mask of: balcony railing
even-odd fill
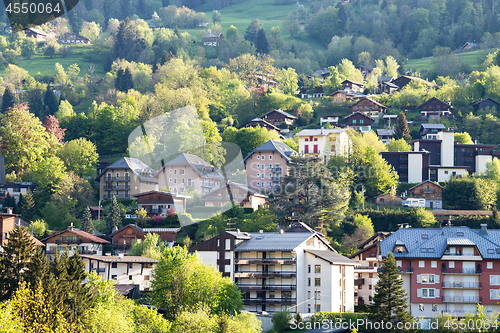
[[[234,272],[234,277],[243,278],[262,278],[266,277],[273,278],[291,278],[296,277],[296,272],[290,271],[279,272],[271,271],[266,272],[258,271],[236,271],[238,272]]]
[[[363,278],[357,278],[359,279],[354,279],[354,285],[363,285],[365,283],[365,279]]]
[[[434,189],[422,189],[421,188],[420,193],[427,194],[437,193],[436,192],[436,190]]]
[[[246,264],[253,265],[251,264],[264,265],[286,265],[295,264],[296,262],[295,258],[236,258],[238,259],[234,259],[234,263],[240,265]]]
[[[104,186],[103,190],[107,190],[105,191],[111,190],[109,191],[116,190],[130,190],[130,186]]]
[[[468,268],[464,269],[460,268],[444,268],[446,269],[442,269],[442,273],[445,274],[460,274],[471,275],[480,274],[481,272],[481,271],[474,268]]]
[[[99,267],[101,268],[91,268],[91,271],[96,271],[99,275],[99,273],[103,273],[105,272],[105,268],[103,267],[104,268]]]
[[[412,267],[410,268],[404,268],[398,267],[400,273],[413,273],[413,269]]]
[[[278,177],[273,177],[272,176],[271,181],[275,182],[279,182],[281,179]]]
[[[245,305],[256,304],[274,304],[287,305],[291,305],[296,304],[296,298],[252,298],[248,299],[244,299],[243,301]]]
[[[129,199],[130,197],[130,195],[128,194],[123,194],[115,195],[117,194],[113,195],[113,194],[111,195],[103,195],[103,199],[112,199],[113,197],[113,196],[117,199]]]
[[[103,178],[105,182],[116,181],[130,181],[130,177],[105,177]]]
[[[161,214],[163,213],[163,209],[146,209],[146,212],[149,214]]]
[[[66,244],[70,245],[77,244],[81,244],[82,241],[79,239],[75,240],[71,239],[62,240],[58,239],[54,242],[59,245],[60,244]]]
[[[272,172],[278,173],[282,172],[282,168],[280,167],[276,168],[276,167],[272,168],[271,167]]]
[[[482,297],[478,296],[443,296],[442,298],[442,302],[449,303],[481,303],[482,301]]]
[[[482,288],[482,284],[479,282],[443,282],[442,285],[443,288],[462,289],[480,289]]]
[[[376,270],[380,267],[370,266],[359,266],[354,268],[357,270],[365,270],[378,271]]]
[[[291,291],[296,290],[296,285],[258,285],[252,284],[254,285],[248,284],[240,284],[242,285],[238,285],[239,289],[243,291],[259,291],[263,290],[268,291]]]
[[[78,250],[79,255],[80,254],[93,255],[97,255],[97,251],[83,250]]]

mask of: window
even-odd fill
[[[308,313],[311,313],[311,304],[308,304]]]
[[[311,273],[311,265],[308,265],[308,273]]]
[[[190,186],[192,185],[192,179],[190,178],[188,178],[187,181],[188,182],[187,185]]]
[[[493,267],[493,263],[491,262],[487,262],[487,269],[492,269]]]
[[[268,170],[271,170],[272,168],[272,164],[268,164]]]
[[[272,157],[274,156],[270,155],[269,158],[269,160],[272,160]]]
[[[437,261],[431,261],[431,268],[437,268]]]
[[[422,297],[428,297],[428,289],[422,289]]]
[[[321,279],[319,278],[315,278],[315,286],[321,286]]]
[[[438,304],[434,304],[436,303],[432,304],[432,310],[433,312],[437,312],[438,310]]]
[[[397,267],[402,267],[402,261],[401,260],[397,260],[396,263]]]
[[[116,174],[116,178],[119,178],[120,177],[120,173],[118,171]]]
[[[129,268],[132,269],[133,267],[133,263],[129,263]]]
[[[257,186],[260,186],[260,182],[257,182]]]
[[[369,273],[369,278],[373,278],[373,273]]]
[[[129,280],[132,280],[132,275],[129,275]]]
[[[311,286],[311,278],[308,278],[308,286]]]
[[[111,278],[115,280],[117,279],[117,275],[112,275]]]
[[[428,278],[428,282],[430,283],[434,283],[435,281],[435,275],[431,274],[433,275],[429,275]]]
[[[321,312],[321,305],[317,304],[316,307],[316,312]]]
[[[425,261],[421,260],[419,262],[419,267],[425,267]]]
[[[260,164],[257,164],[257,169],[260,169]]]
[[[151,278],[150,277],[149,275],[145,275],[144,278],[145,281],[147,281]]]
[[[265,187],[265,183],[263,181],[261,184],[262,189],[263,188]]]
[[[372,290],[372,285],[370,283],[369,287],[369,290]]]
[[[174,184],[177,184],[177,180],[176,177],[173,181]]]
[[[272,187],[272,182],[269,182],[269,187]]]
[[[265,166],[263,163],[261,166],[262,171],[263,170],[265,170]]]
[[[455,262],[453,261],[449,261],[449,268],[455,268]]]
[[[424,305],[425,304],[421,303],[419,305],[419,311],[424,311]]]
[[[315,265],[315,273],[321,273],[321,265]]]
[[[112,263],[112,267],[111,265],[112,268],[117,268],[117,263],[116,262]]]
[[[226,250],[230,250],[231,244],[231,240],[229,239],[225,239],[225,248]]]
[[[257,159],[260,160],[260,155],[257,155]],[[259,165],[258,166],[259,168]]]
[[[169,178],[169,182],[172,182],[172,178]]]
[[[272,179],[272,173],[269,173],[269,178]]]
[[[180,172],[181,170],[181,175],[184,175],[185,173],[185,169],[181,169]]]
[[[174,169],[174,175],[178,174],[177,173],[177,169]]]
[[[320,300],[321,298],[321,292],[319,291],[315,291],[315,294],[316,300]]]
[[[490,285],[500,285],[500,275],[490,275]]]
[[[352,122],[352,124],[356,124],[356,119],[353,119]]]
[[[182,184],[186,183],[185,182],[185,178],[182,178],[181,181]]]
[[[169,173],[172,173],[172,169],[169,169]]]
[[[257,173],[257,177],[260,177],[260,173]]]
[[[261,175],[261,179],[264,179],[265,178],[265,174],[263,172]]]
[[[308,291],[308,300],[311,299],[311,291]]]
[[[490,289],[490,299],[495,300],[499,300],[500,298],[500,290],[498,289]]]

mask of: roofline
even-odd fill
[[[440,185],[432,181],[431,182],[429,178],[428,180],[423,181],[419,184],[415,186],[414,186],[411,188],[407,190],[410,191],[415,188],[427,182],[429,182],[437,186],[438,186],[443,189],[443,188],[445,188]]]
[[[336,261],[330,261],[319,256],[311,252],[312,251],[325,251],[323,250],[316,250],[304,249],[304,252],[306,252],[314,256],[330,263],[331,264],[338,264],[345,265],[356,266],[360,264],[353,260],[352,260],[349,258],[344,256],[344,257],[352,261],[352,263]],[[342,255],[335,251],[334,253],[339,255],[342,256],[344,255]]]

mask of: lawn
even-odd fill
[[[32,76],[39,74],[46,76],[50,76],[55,75],[55,64],[60,63],[65,69],[76,62],[80,69],[80,76],[85,75],[85,70],[88,68],[89,64],[84,58],[84,54],[92,51],[92,46],[69,46],[70,52],[66,57],[59,56],[51,58],[47,57],[42,54],[36,54],[31,60],[24,59],[19,61],[16,65],[28,71],[28,73]],[[105,74],[101,63],[95,63],[95,75],[102,76]],[[0,70],[0,76],[5,75],[5,67]]]

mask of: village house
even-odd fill
[[[280,134],[281,131],[280,128],[262,119],[258,118],[255,118],[243,125],[243,127],[247,128],[250,127],[260,127],[265,128],[269,131],[273,131],[277,133],[278,134]]]
[[[437,140],[439,132],[446,131],[446,127],[442,124],[421,124],[420,128],[419,129],[419,133],[421,137],[421,139],[428,140]]]
[[[218,188],[207,194],[203,198],[205,201],[205,206],[210,207],[221,207],[232,201],[238,202],[241,207],[252,208],[257,211],[261,206],[265,206],[269,197],[244,185],[233,182],[229,182],[225,187]]]
[[[163,191],[149,191],[147,192],[139,193],[132,196],[137,199],[138,210],[145,209],[147,213],[150,217],[154,215],[165,217],[165,216],[173,214],[173,212],[180,212],[184,210],[186,206],[186,196],[174,193],[167,192]]]
[[[236,231],[227,231],[216,236],[191,248],[190,252],[198,253],[205,264],[215,266],[223,275],[232,278],[243,293],[243,302],[246,310],[252,312],[266,311],[272,313],[286,310],[294,313],[333,312],[354,312],[354,270],[355,262],[337,253],[321,235],[313,231],[299,232],[289,232],[282,230],[278,232],[267,232],[247,233]]]
[[[114,196],[118,199],[130,199],[132,195],[143,192],[154,190],[158,190],[158,180],[152,176],[157,172],[139,160],[134,158],[125,157],[108,166],[97,178],[100,183],[100,193],[99,198],[104,200],[106,199],[110,199]]]
[[[58,39],[60,43],[65,44],[92,44],[92,40],[83,36],[79,35],[75,33],[68,33],[61,35]]]
[[[161,189],[165,188],[175,194],[177,193],[184,194],[191,188],[203,195],[208,193],[214,189],[220,187],[224,182],[224,178],[220,173],[219,169],[214,167],[196,155],[183,153],[166,163],[164,167],[155,175]]]
[[[144,240],[148,233],[154,233],[159,235],[160,240],[164,242],[168,242],[172,247],[176,240],[176,235],[180,230],[180,228],[142,228],[134,224],[129,224],[117,230],[116,230],[109,235],[110,238],[112,238],[113,249],[115,254],[124,253],[124,254],[128,253],[132,244],[134,240]]]
[[[403,89],[406,85],[410,83],[415,81],[416,82],[422,83],[428,86],[429,87],[437,87],[437,85],[433,83],[426,80],[424,80],[420,78],[407,75],[403,75],[391,82],[400,88],[399,89],[399,90]]]
[[[313,75],[307,77],[310,79],[316,77],[318,77],[320,82],[323,82],[326,78],[330,76],[328,69],[324,68],[325,69],[321,69],[314,72]]]
[[[373,119],[377,124],[379,118],[386,112],[387,108],[383,105],[371,99],[367,98],[360,98],[356,103],[352,104],[350,108],[352,113],[360,112]]]
[[[377,129],[376,131],[377,135],[382,143],[387,144],[389,144],[391,139],[393,138],[395,131],[394,129]]]
[[[408,190],[413,198],[421,198],[425,199],[426,208],[435,209],[442,209],[442,195],[443,187],[429,180],[427,180],[413,187]]]
[[[354,92],[362,93],[364,91],[365,85],[366,84],[350,80],[346,80],[341,83],[343,87],[344,90],[348,90]]]
[[[0,248],[0,253],[3,252],[3,248],[8,242],[9,235],[13,230],[21,227],[28,228],[29,224],[20,218],[20,215],[12,213],[12,208],[7,208],[7,213],[0,213],[0,233],[1,237]],[[45,246],[44,244],[30,234],[31,239],[36,246]]]
[[[430,99],[418,106],[418,109],[420,109],[421,115],[423,117],[448,117],[452,115],[451,111],[454,109],[451,105],[451,102],[447,103],[435,97],[430,98]]]
[[[375,198],[376,200],[376,205],[379,206],[401,206],[402,204],[402,197],[397,195],[392,196],[390,192],[380,195]]]
[[[373,67],[369,66],[361,65],[359,65],[354,68],[358,69],[361,72],[365,79],[366,79],[366,76],[370,74],[373,70]]]
[[[463,50],[470,50],[477,47],[477,43],[471,42],[465,42],[463,46],[460,48]]]
[[[109,244],[109,242],[96,236],[81,230],[75,228],[71,225],[68,229],[56,233],[41,240],[46,246],[46,254],[51,255],[63,252],[67,250],[70,256],[74,255],[76,250],[79,254],[84,254],[103,255],[103,244]]]
[[[279,185],[283,176],[288,175],[288,164],[291,160],[291,156],[296,153],[293,149],[280,141],[271,140],[256,148],[246,156],[244,160],[246,173],[246,179],[248,187],[261,190],[266,192],[271,191]]]
[[[319,157],[326,163],[331,156],[344,156],[348,153],[350,142],[348,135],[345,129],[326,129],[322,128],[320,129],[305,129],[295,135],[299,140],[299,153],[305,155],[310,154],[316,157]]]
[[[276,110],[274,110],[270,111],[263,115],[262,116],[261,118],[270,123],[274,125],[279,127],[280,123],[285,123],[290,126],[293,125],[297,117],[290,114],[280,109]]]
[[[23,29],[24,33],[25,33],[26,37],[31,37],[35,39],[37,43],[38,42],[45,42],[47,39],[48,35],[45,31],[29,27]]]
[[[498,111],[496,110],[500,110],[500,103],[488,97],[472,104],[472,105],[474,109],[474,113],[476,114],[481,110],[487,110],[488,107],[491,111],[491,113],[494,113]]]
[[[338,90],[333,93],[327,96],[332,98],[333,99],[333,103],[340,103],[352,100],[354,100],[359,99],[367,96],[365,94],[349,91],[351,90]]]
[[[320,119],[320,124],[322,127],[324,123],[327,123],[331,125],[332,126],[337,126],[339,121],[340,115],[324,115],[319,117]]]
[[[368,116],[364,113],[359,112],[355,111],[357,112],[352,113],[344,118],[346,122],[346,126],[353,128],[355,130],[360,133],[365,133],[371,131],[371,127],[375,122],[375,120]]]
[[[311,90],[307,88],[304,88],[299,91],[299,94],[300,98],[320,98],[325,96],[324,91],[322,86],[316,86]]]

